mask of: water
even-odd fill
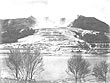
[[[68,69],[67,64],[67,62],[70,57],[71,56],[44,56],[43,58],[44,68],[46,70],[42,72],[40,76],[42,79],[49,80],[53,80],[66,78],[68,76],[66,72],[64,72]],[[92,65],[92,66],[96,63],[101,61],[102,60],[108,60],[106,61],[110,62],[110,57],[106,58],[108,57],[102,57],[96,56],[98,57],[93,56],[90,54],[83,54],[83,56],[86,56],[84,58],[89,61]],[[7,68],[5,63],[4,58],[6,58],[6,56],[0,55],[0,68],[1,72],[0,73],[2,72],[2,74],[1,75],[5,77],[5,76],[9,76],[7,73]],[[110,55],[109,53],[108,55]]]

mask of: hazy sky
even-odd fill
[[[31,15],[35,16],[36,17],[43,17],[47,16],[55,18],[60,17],[74,18],[78,15],[90,16],[95,17],[108,23],[110,23],[110,0],[0,0],[0,10],[1,10],[0,14],[0,18],[12,18],[23,17],[27,17]]]

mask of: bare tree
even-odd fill
[[[11,47],[10,52],[8,55],[9,58],[6,58],[6,63],[7,67],[11,70],[11,72],[14,77],[14,78],[18,79],[19,77],[19,71],[22,64],[22,57],[19,50],[15,49],[12,49]]]
[[[32,80],[35,74],[37,74],[41,72],[42,70],[43,72],[43,66],[42,68],[43,65],[42,60],[42,56],[41,56],[39,51],[38,50],[34,50],[34,49],[28,47],[24,52],[23,54],[23,58],[24,60],[23,65],[26,75],[25,76],[25,80]]]
[[[97,81],[105,82],[106,83],[107,81],[107,75],[109,71],[108,65],[106,61],[101,61],[100,63],[96,64],[95,65],[93,69],[93,77],[94,75]]]
[[[9,56],[10,57],[6,59],[6,63],[8,67],[11,71],[15,77],[16,79],[31,80],[35,78],[33,78],[36,73],[37,75],[41,72],[43,71],[43,67],[41,66],[43,66],[42,57],[43,56],[41,56],[39,51],[31,48],[32,47],[27,47],[29,48],[23,48],[26,50],[21,50],[17,48],[18,49],[13,48],[15,49],[10,49],[10,54],[8,54]]]
[[[84,79],[90,72],[90,68],[89,70],[90,64],[90,63],[84,59],[83,59],[81,55],[75,55],[71,57],[68,61],[68,67],[69,71],[73,74],[75,81],[75,83],[77,83],[79,80],[80,82],[81,83],[82,80],[80,79]]]

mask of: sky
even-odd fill
[[[0,11],[1,9],[0,15],[0,19],[15,18],[29,17],[31,15],[35,17],[50,17],[54,19],[62,17],[65,17],[70,19],[74,19],[78,16],[76,15],[82,15],[86,16],[95,17],[109,24],[110,22],[110,0],[0,0]]]

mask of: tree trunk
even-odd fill
[[[105,73],[105,83],[106,83],[106,79],[108,79],[106,77],[107,73]]]
[[[32,80],[33,76],[31,72],[30,80]]]
[[[81,83],[81,77],[79,80],[80,82]]]
[[[18,69],[16,67],[16,78],[18,81]]]
[[[75,83],[77,83],[77,77],[75,77]]]
[[[77,76],[77,72],[76,71],[75,82],[76,83],[77,83],[77,78],[78,80]]]
[[[28,71],[27,71],[25,79],[27,82],[28,78]]]
[[[33,73],[34,67],[33,67],[30,73],[30,79],[31,81],[33,77]]]
[[[105,78],[105,83],[106,83],[106,79]]]

